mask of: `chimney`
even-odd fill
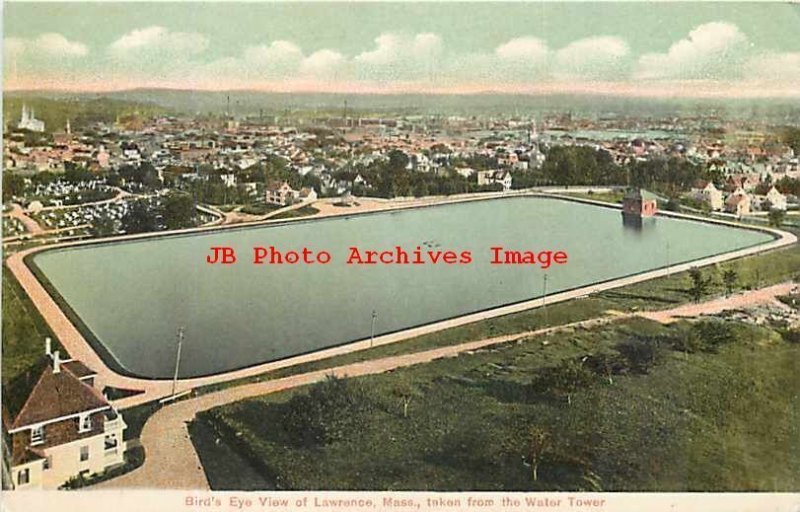
[[[58,350],[56,350],[53,355],[53,373],[56,374],[60,373],[60,355]]]
[[[45,354],[52,357],[52,341],[50,337],[46,337],[45,340]]]

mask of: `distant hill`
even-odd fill
[[[279,116],[289,112],[316,115],[341,115],[347,100],[348,115],[438,115],[483,116],[498,115],[539,116],[545,114],[571,114],[581,117],[597,117],[612,118],[618,116],[662,117],[677,116],[717,116],[728,119],[757,119],[783,124],[800,124],[800,101],[788,99],[746,100],[633,98],[592,95],[517,95],[501,94],[443,95],[387,94],[277,93],[246,91],[203,91],[160,89],[135,89],[101,94],[93,93],[68,94],[64,93],[26,92],[5,93],[6,102],[12,102],[24,96],[74,101],[97,101],[96,113],[112,111],[130,106],[158,105],[162,108],[187,114],[224,115],[230,106],[230,113],[236,116]],[[19,117],[19,108],[15,106],[14,114]]]
[[[5,93],[3,99],[3,122],[11,128],[15,127],[20,118],[23,104],[34,109],[36,118],[44,120],[46,131],[50,133],[63,131],[68,118],[73,129],[79,130],[95,122],[113,122],[118,116],[123,119],[137,114],[148,117],[168,112],[168,109],[153,102],[137,101],[129,101],[107,97],[80,95],[53,95],[38,93]]]

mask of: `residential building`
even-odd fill
[[[748,194],[742,191],[741,192],[737,191],[736,193],[730,195],[725,202],[725,210],[738,216],[741,216],[749,214],[751,209],[751,200]]]
[[[316,201],[318,197],[316,192],[313,187],[303,187],[299,192],[297,198],[303,201]]]
[[[781,193],[773,186],[770,189],[765,196],[765,200],[768,201],[769,209],[782,210],[786,211],[787,207],[787,203],[786,196]]]
[[[701,201],[710,207],[710,209],[715,211],[724,209],[724,200],[722,191],[716,188],[712,181],[702,181],[695,184],[692,190],[692,196],[697,200]]]
[[[58,351],[51,352],[48,338],[46,353],[26,372],[11,381],[4,391],[3,414],[4,433],[8,436],[10,451],[10,474],[13,486],[17,489],[57,489],[73,477],[103,473],[107,469],[124,463],[125,444],[123,435],[126,425],[121,416],[94,385],[95,373],[78,360],[61,360]]]
[[[510,190],[512,185],[512,177],[510,172],[499,170],[488,170],[484,171],[478,171],[477,176],[477,181],[479,186],[486,186],[494,184],[502,184],[504,192]]]
[[[267,185],[265,193],[265,199],[266,203],[282,206],[286,206],[292,204],[297,197],[299,193],[295,190],[285,181],[273,181]]]

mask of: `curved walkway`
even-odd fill
[[[774,301],[778,296],[787,295],[798,289],[798,284],[787,282],[751,291],[735,294],[728,297],[721,297],[701,303],[684,305],[672,309],[639,313],[642,317],[663,323],[670,323],[681,319],[695,317],[702,315],[711,315],[730,310],[740,309]]]
[[[592,327],[629,317],[633,315],[618,315],[583,321],[556,327],[497,337],[415,353],[350,364],[269,381],[239,386],[171,404],[159,410],[145,423],[140,440],[146,451],[145,463],[134,471],[92,487],[92,489],[125,488],[209,489],[209,485],[196,452],[189,436],[187,423],[193,420],[197,413],[219,406],[244,399],[278,392],[320,381],[329,375],[354,377],[381,373],[446,357],[452,357],[489,346],[508,342],[531,336],[577,327]]]
[[[92,488],[133,488],[209,489],[209,485],[188,432],[188,425],[198,413],[216,407],[245,399],[283,391],[317,382],[329,375],[353,377],[381,373],[446,357],[452,357],[490,346],[579,327],[589,328],[637,316],[665,323],[690,316],[719,313],[724,310],[737,309],[771,301],[777,296],[787,294],[799,286],[794,283],[784,283],[761,289],[745,292],[733,296],[656,312],[644,312],[636,314],[616,314],[554,327],[496,337],[409,354],[350,364],[269,381],[239,386],[171,404],[156,412],[145,424],[140,439],[146,450],[145,462],[141,467],[123,476],[102,483]]]
[[[15,276],[56,336],[72,357],[82,361],[98,374],[98,381],[104,385],[124,389],[142,391],[142,393],[115,401],[116,407],[125,408],[172,395],[172,384],[170,380],[153,380],[125,376],[115,372],[106,365],[67,317],[24,262],[25,257],[38,251],[57,247],[76,246],[99,242],[95,239],[30,248],[14,254],[7,259],[7,267]],[[277,369],[397,342],[433,332],[540,307],[543,302],[541,297],[509,306],[500,307],[386,335],[376,337],[372,343],[367,339],[275,362],[259,364],[248,368],[205,377],[179,380],[178,388],[182,390],[254,376]],[[681,272],[697,266],[708,265],[790,245],[798,240],[792,233],[760,228],[776,235],[776,240],[762,245],[651,271],[548,296],[547,304],[565,301],[595,293]],[[406,208],[428,204],[438,204],[487,199],[493,197],[532,195],[528,192],[519,193],[514,192],[505,194],[467,195],[442,200],[428,199],[385,203],[374,211]],[[213,226],[163,232],[155,236],[183,233],[200,233],[225,227]],[[108,242],[155,237],[150,233],[108,238]],[[608,203],[580,199],[576,201],[609,207]],[[329,213],[329,216],[352,214],[347,210]],[[274,222],[293,222],[289,221],[266,221],[262,226]],[[678,217],[693,218],[685,215],[671,214]],[[716,220],[720,224],[737,225]]]

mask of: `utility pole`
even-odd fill
[[[548,323],[548,318],[546,305],[547,291],[547,274],[545,273],[543,277],[543,291],[542,304],[544,315],[545,327]]]
[[[670,248],[669,241],[667,238],[666,243],[666,256],[667,272],[667,276],[670,277],[671,276],[670,263]]]
[[[372,310],[371,326],[370,347],[371,348],[373,347],[375,328],[375,324],[377,316],[376,310]]]
[[[172,388],[172,395],[174,396],[176,392],[176,388],[179,370],[180,361],[182,344],[184,337],[184,327],[179,327],[177,335],[178,340],[177,343],[177,349],[176,358],[175,369]]]

